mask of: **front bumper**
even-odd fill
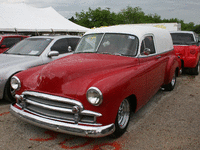
[[[60,132],[69,134],[87,137],[94,137],[92,138],[103,137],[112,134],[115,130],[115,126],[114,124],[110,124],[105,126],[96,127],[92,126],[86,126],[75,124],[71,124],[69,123],[52,120],[38,116],[31,114],[23,110],[21,110],[15,107],[13,103],[10,107],[10,112],[15,116],[31,124],[44,128],[56,131],[56,132]]]

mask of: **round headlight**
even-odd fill
[[[86,94],[88,102],[95,106],[99,106],[102,102],[103,100],[103,96],[101,92],[98,88],[94,87],[90,87],[87,91],[87,94]]]
[[[12,88],[15,90],[19,90],[21,87],[21,83],[18,77],[14,76],[11,78],[11,79],[10,83]]]

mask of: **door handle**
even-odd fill
[[[162,57],[160,56],[159,56],[155,58],[157,58],[158,59]]]

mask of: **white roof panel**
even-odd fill
[[[98,28],[92,29],[84,34],[101,33],[117,33],[128,34],[132,34],[138,37],[139,41],[142,41],[145,35],[146,35],[150,34],[154,36],[154,39],[156,43],[156,49],[157,53],[161,53],[165,51],[171,50],[173,49],[173,45],[171,36],[168,30],[164,29],[157,28],[148,26],[132,25],[115,25],[117,26],[113,26]]]

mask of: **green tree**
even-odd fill
[[[135,7],[135,8],[128,6],[127,8],[122,10],[119,14],[121,15],[124,20],[124,24],[135,24],[142,23],[142,18],[144,18],[144,14],[145,15],[141,8],[139,7]]]
[[[96,27],[112,25],[118,24],[119,16],[118,16],[113,12],[111,13],[109,9],[101,9],[100,7],[98,8],[94,10],[93,11],[90,7],[89,10],[86,12],[82,11],[81,13],[76,13],[77,23],[77,24],[87,27],[91,28]]]
[[[145,14],[140,7],[136,7],[134,8],[130,6],[127,6],[127,8],[122,10],[118,13],[110,12],[110,10],[109,8],[105,9],[101,9],[99,6],[97,9],[93,10],[90,8],[85,12],[83,11],[79,13],[76,13],[76,18],[72,17],[68,20],[70,20],[78,24],[89,28],[105,26],[123,24],[129,24],[148,23],[180,23],[181,25],[181,30],[190,31],[195,31],[196,33],[200,33],[200,25],[196,25],[196,27],[193,22],[188,23],[184,23],[184,21],[176,18],[164,19],[163,20],[160,18],[162,17],[157,14],[151,14],[145,15]]]
[[[200,34],[200,25],[196,25],[193,30],[195,32],[199,34]]]

